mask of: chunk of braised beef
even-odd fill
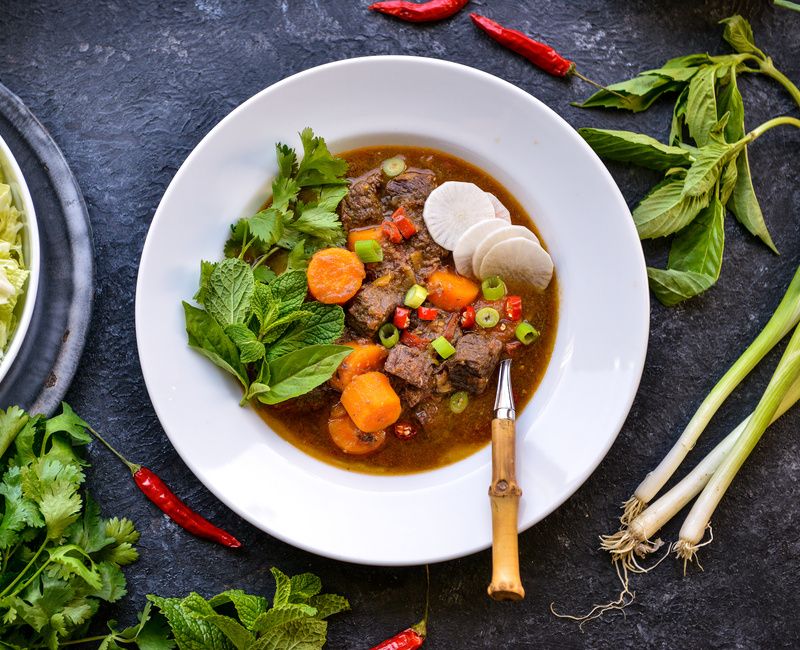
[[[413,415],[423,428],[432,422],[438,413],[440,406],[440,398],[431,396],[429,398],[420,403],[417,407],[413,409]]]
[[[434,377],[434,390],[440,394],[448,394],[454,391],[453,386],[449,378],[449,373],[446,366],[441,366],[437,371]]]
[[[400,378],[408,384],[417,388],[428,390],[432,389],[435,369],[429,351],[399,344],[391,349],[384,365],[385,372]]]
[[[340,205],[340,215],[343,226],[346,230],[380,224],[383,219],[383,206],[381,202],[380,193],[382,178],[379,170],[374,170],[362,176],[351,180],[348,194],[342,201]]]
[[[476,333],[469,333],[461,337],[456,345],[456,352],[447,362],[449,380],[454,388],[466,390],[474,394],[481,393],[486,389],[501,355],[503,344],[500,340],[492,336],[486,336]]]
[[[384,196],[389,207],[395,209],[401,206],[412,207],[421,206],[436,186],[436,178],[434,173],[430,170],[411,168],[386,182]]]
[[[363,286],[353,299],[347,310],[346,320],[348,325],[359,333],[372,338],[381,326],[389,320],[393,314],[396,306],[402,304],[405,290],[392,281],[393,277],[384,281],[373,282]]]
[[[397,391],[404,408],[412,408],[412,409],[422,402],[428,395],[429,391],[425,389],[416,387],[404,382],[400,382],[401,386]]]

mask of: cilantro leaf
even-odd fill
[[[305,250],[305,239],[300,239],[291,249],[287,259],[287,271],[302,269],[307,267],[309,259]]]
[[[66,530],[67,541],[83,549],[88,553],[94,553],[114,543],[114,539],[107,534],[106,527],[101,519],[99,506],[91,497],[87,495],[84,508],[83,516]]]
[[[312,129],[306,127],[300,134],[303,150],[303,158],[298,167],[296,178],[297,184],[302,187],[325,185],[340,185],[347,182],[343,177],[347,171],[347,163],[342,159],[334,157],[329,151],[323,138],[314,136]]]
[[[87,444],[92,440],[92,436],[86,432],[88,424],[75,413],[68,404],[62,402],[62,413],[55,417],[49,419],[46,423],[45,430],[48,437],[54,433],[59,432],[63,432],[68,433],[76,444]]]
[[[77,465],[66,465],[59,461],[45,456],[23,468],[21,474],[22,493],[37,504],[44,519],[47,530],[48,539],[59,540],[64,534],[67,527],[78,519],[83,501],[77,491],[85,476]]]
[[[29,417],[23,410],[16,406],[10,406],[6,411],[0,410],[0,457],[3,456],[20,431],[28,421]]]
[[[79,546],[70,544],[47,550],[52,567],[55,565],[55,574],[66,580],[73,576],[79,577],[95,590],[100,590],[103,585],[101,577],[89,555]],[[84,563],[84,559],[88,564]]]
[[[39,512],[35,503],[23,495],[21,484],[21,471],[19,467],[12,467],[6,473],[0,486],[0,493],[4,498],[4,511],[0,526],[0,549],[6,549],[18,541],[18,533],[27,526],[34,527],[40,527],[44,525],[44,521]]]
[[[92,595],[105,601],[110,602],[115,602],[124,596],[127,592],[125,577],[120,568],[116,565],[110,562],[102,562],[96,565],[96,569],[100,578],[101,586]]]
[[[305,208],[287,229],[316,238],[328,245],[341,245],[344,241],[344,231],[340,220],[337,214],[320,206]]]
[[[268,247],[273,245],[282,238],[284,227],[282,213],[277,209],[273,207],[257,213],[248,219],[250,229],[253,235],[259,239],[263,245]]]

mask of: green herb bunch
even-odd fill
[[[669,307],[703,292],[717,282],[721,267],[724,244],[724,216],[727,207],[747,230],[777,253],[753,188],[747,152],[748,145],[770,128],[784,124],[800,127],[800,119],[778,116],[746,134],[743,100],[738,87],[738,76],[743,73],[761,73],[779,81],[800,106],[800,90],[774,66],[773,61],[755,45],[752,29],[745,19],[737,15],[724,20],[724,38],[736,52],[726,55],[693,54],[668,60],[661,68],[646,71],[632,79],[614,84],[596,93],[579,106],[619,108],[638,112],[645,110],[664,94],[677,93],[667,145],[640,133],[588,128],[579,129],[580,133],[601,157],[665,172],[665,176],[633,210],[633,218],[641,239],[673,236],[666,270],[648,267],[649,286],[660,301]]]
[[[109,623],[110,635],[90,639],[101,641],[99,650],[118,650],[125,647],[137,647],[141,650],[168,650],[177,646],[181,650],[317,650],[322,648],[327,638],[327,617],[350,609],[348,601],[342,596],[322,593],[321,579],[310,573],[289,577],[276,568],[271,568],[277,587],[271,606],[265,597],[247,594],[241,590],[228,590],[208,600],[194,592],[183,598],[167,598],[151,595],[137,625],[118,631],[115,621]],[[158,611],[151,610],[154,603]]]
[[[294,150],[280,143],[276,146],[279,172],[273,183],[273,195],[270,207],[232,225],[231,237],[225,246],[225,259],[219,262],[201,262],[200,288],[194,298],[202,309],[183,302],[189,345],[238,379],[244,388],[243,404],[254,397],[266,404],[275,404],[306,393],[329,379],[351,348],[332,344],[344,331],[344,313],[341,307],[307,300],[307,281],[304,269],[308,254],[321,247],[342,244],[345,234],[335,210],[346,194],[346,162],[331,155],[323,139],[314,136],[309,128],[300,133],[304,154],[299,164]],[[286,270],[278,276],[265,262],[279,250],[288,251]]]
[[[31,416],[15,406],[0,412],[0,491],[3,507],[0,523],[0,552],[2,556],[0,579],[0,648],[55,648],[83,633],[102,602],[114,602],[126,594],[126,580],[120,568],[139,558],[134,545],[140,536],[130,520],[123,518],[102,519],[98,507],[88,494],[80,494],[87,462],[80,457],[80,449],[93,438],[86,432],[87,424],[65,403],[61,415],[48,419],[41,415]]]

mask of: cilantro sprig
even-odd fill
[[[132,523],[124,518],[102,519],[98,505],[82,489],[88,464],[80,455],[80,450],[91,440],[86,423],[65,403],[61,415],[48,419],[41,415],[31,416],[15,406],[0,412],[0,495],[2,499],[2,518],[0,522],[0,646],[7,648],[55,648],[83,633],[102,602],[117,602],[126,592],[126,580],[120,568],[139,558],[135,546],[139,536]]]
[[[346,161],[332,156],[324,140],[307,128],[300,133],[303,150],[301,161],[293,149],[283,144],[276,145],[278,173],[272,184],[273,196],[269,207],[231,225],[231,235],[224,248],[225,259],[219,262],[201,262],[200,285],[194,297],[199,306],[183,303],[189,345],[236,378],[243,387],[243,404],[254,398],[266,404],[275,404],[306,393],[329,379],[351,348],[333,344],[344,331],[344,313],[341,307],[306,300],[308,286],[304,269],[309,255],[318,248],[339,245],[344,241],[344,231],[335,209],[347,194]],[[286,251],[286,270],[278,276],[269,266],[270,258],[280,250]]]

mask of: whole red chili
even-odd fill
[[[410,22],[426,22],[439,20],[447,18],[457,13],[467,4],[468,0],[430,0],[426,2],[418,3],[409,2],[404,0],[389,0],[381,2],[373,3],[368,9],[386,14]]]
[[[497,42],[511,50],[521,55],[538,67],[552,75],[560,77],[575,76],[597,87],[608,90],[613,94],[619,95],[619,93],[608,89],[583,75],[576,70],[575,63],[565,58],[549,45],[538,41],[517,30],[507,28],[490,19],[475,13],[471,13],[470,17],[475,24]]]
[[[147,468],[129,461],[123,456],[90,426],[88,430],[126,465],[130,470],[137,486],[147,498],[176,523],[189,532],[200,537],[210,540],[231,548],[237,548],[242,545],[234,536],[217,527],[191,509],[171,491],[168,487],[157,475]]]
[[[428,567],[426,564],[426,600],[424,616],[420,622],[413,626],[408,628],[388,639],[371,648],[370,650],[416,650],[422,646],[427,634],[427,624],[429,604],[430,580]]]

